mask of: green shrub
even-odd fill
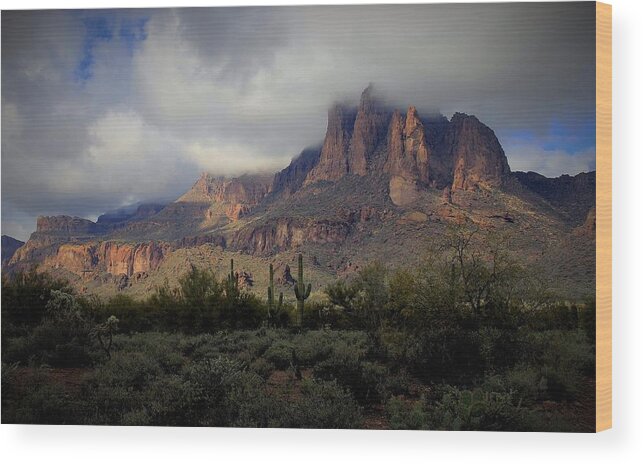
[[[274,364],[268,361],[263,358],[258,358],[250,363],[249,367],[251,371],[259,375],[262,379],[267,380],[270,376],[276,369]]]
[[[582,330],[574,331],[551,331],[531,333],[525,337],[526,342],[525,349],[528,353],[524,356],[528,364],[539,367],[540,372],[546,383],[546,398],[556,400],[570,400],[575,399],[582,389],[585,382],[585,377],[594,375],[595,358],[593,350]]]
[[[538,368],[534,366],[527,366],[519,365],[507,371],[504,376],[506,388],[510,391],[513,392],[523,405],[533,404],[537,400],[542,399],[547,387],[546,380]]]
[[[293,426],[303,428],[354,428],[359,426],[362,420],[361,410],[350,393],[335,382],[312,380],[306,379],[302,384],[303,398],[294,405]]]
[[[304,334],[296,335],[293,339],[293,345],[296,351],[297,358],[303,365],[312,366],[328,357],[333,349],[333,344],[335,341],[329,331],[309,331]]]
[[[213,359],[206,359],[187,367],[186,376],[187,383],[185,405],[186,411],[190,411],[195,420],[192,425],[224,426],[231,425],[237,417],[240,404],[248,400],[248,392],[256,392],[260,387],[262,380],[255,374],[246,372],[240,363],[229,358],[220,357]]]
[[[14,362],[19,361],[26,364],[32,361],[41,364],[60,367],[78,367],[91,365],[99,355],[97,344],[92,335],[92,324],[84,315],[81,307],[75,297],[71,294],[53,289],[46,305],[46,310],[41,322],[26,336],[2,340],[7,353],[3,353],[3,359],[8,362]]]
[[[4,329],[11,327],[18,327],[25,326],[32,327],[40,323],[45,315],[49,301],[52,295],[52,291],[62,291],[71,295],[72,291],[67,281],[55,279],[49,275],[32,269],[28,272],[19,272],[10,277],[2,273],[2,320],[3,338],[7,335],[14,335]]]
[[[313,369],[313,375],[319,379],[329,381],[336,381],[342,386],[348,389],[359,402],[363,404],[370,403],[378,399],[383,390],[382,381],[388,370],[383,366],[365,361],[365,350],[360,350],[342,341],[334,344],[332,351],[328,358],[315,365]]]
[[[480,430],[511,431],[521,430],[523,410],[513,405],[511,395],[504,393],[490,393],[481,389],[469,390],[460,390],[452,386],[431,410],[430,423],[432,429],[443,430]]]
[[[283,370],[288,368],[291,364],[293,360],[293,355],[294,347],[292,343],[282,340],[278,340],[266,350],[263,357],[268,361],[274,364],[279,369]]]
[[[393,396],[386,403],[385,409],[389,424],[391,429],[398,430],[419,430],[428,428],[428,415],[425,410],[424,401],[405,401],[401,396]]]
[[[81,423],[84,413],[83,404],[66,390],[63,385],[51,381],[49,377],[50,371],[46,368],[39,368],[32,371],[28,381],[17,385],[17,371],[9,368],[5,375],[5,366],[3,366],[2,404],[2,423],[32,424],[76,424]]]

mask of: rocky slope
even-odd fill
[[[420,258],[427,242],[447,231],[453,225],[483,229],[511,238],[512,246],[526,262],[548,259],[568,295],[581,295],[593,289],[592,211],[595,193],[595,172],[550,179],[535,173],[512,173],[502,148],[493,131],[475,117],[458,112],[450,119],[440,115],[423,116],[413,105],[403,112],[379,103],[370,86],[363,93],[357,107],[337,103],[329,110],[326,134],[322,146],[306,149],[285,168],[274,175],[247,175],[230,179],[203,174],[189,191],[168,205],[142,205],[127,211],[101,216],[97,222],[63,216],[39,218],[36,231],[25,245],[17,250],[6,266],[10,271],[36,265],[43,270],[61,273],[86,291],[95,292],[148,290],[162,278],[174,279],[190,262],[215,268],[231,256],[245,259],[248,286],[261,277],[268,262],[279,263],[284,269],[299,250],[306,253],[319,284],[353,272],[373,259],[385,259],[388,264],[410,266]]]

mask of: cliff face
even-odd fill
[[[97,236],[103,229],[90,220],[62,215],[63,216],[41,216],[37,218],[37,226],[36,231],[32,233],[28,241],[16,251],[6,263],[11,266],[15,265],[24,269],[40,263],[46,258],[55,254],[60,244],[65,243],[89,240]]]
[[[236,220],[251,211],[271,190],[273,182],[272,176],[246,175],[235,178],[216,177],[204,172],[199,179],[189,191],[178,199],[176,203],[187,203],[208,204],[212,205],[206,214],[207,219],[211,219],[222,211],[230,220]]]
[[[46,258],[43,263],[45,267],[62,268],[81,276],[85,273],[100,271],[106,272],[114,276],[123,275],[129,277],[137,273],[148,273],[157,269],[172,249],[171,244],[154,242],[135,244],[129,244],[113,242],[101,242],[97,243],[69,244],[62,244],[55,254]]]
[[[288,166],[279,172],[275,174],[272,185],[272,192],[279,193],[291,194],[297,191],[303,184],[312,168],[319,162],[321,148],[309,148],[301,152],[298,157],[294,158]]]
[[[355,118],[355,110],[340,104],[336,104],[329,110],[327,130],[318,163],[315,166],[307,175],[304,185],[311,184],[323,180],[327,180],[331,181],[338,180],[349,172],[348,154]]]
[[[410,107],[404,120],[398,111],[393,114],[389,128],[387,159],[383,170],[393,176],[400,176],[407,180],[413,180],[423,184],[428,184],[429,178],[429,149],[427,145],[423,126],[414,107]]]
[[[204,172],[191,189],[177,200],[177,202],[196,202],[228,204],[240,204],[257,205],[269,192],[272,185],[272,176],[245,175],[235,178],[216,177]]]
[[[389,112],[373,97],[373,91],[370,86],[363,92],[360,104],[355,111],[343,105],[336,105],[329,111],[328,128],[319,159],[307,175],[303,185],[308,185],[322,180],[335,181],[348,174],[365,175],[380,170],[391,177],[392,197],[409,197],[414,189],[431,187],[442,189],[448,186],[454,190],[470,190],[478,188],[500,188],[510,172],[505,154],[493,131],[475,117],[457,112],[450,121],[442,116],[435,118],[426,127],[414,106],[410,106],[404,118],[399,111]],[[377,162],[378,153],[384,153],[384,164]],[[294,161],[289,170],[296,171],[298,167]]]
[[[376,148],[379,144],[386,136],[389,115],[383,107],[373,96],[373,88],[370,86],[363,91],[354,124],[353,131],[348,152],[348,172],[359,175],[366,175],[372,162]]]
[[[493,188],[500,187],[510,171],[505,154],[493,131],[482,123],[475,117],[457,112],[451,120],[444,139],[439,150],[450,155],[453,167],[453,178],[452,189],[462,189],[469,190],[481,186]]]
[[[37,222],[36,233],[53,234],[70,237],[91,235],[97,231],[96,223],[86,219],[75,217],[63,216],[41,216],[37,218]]]
[[[230,244],[232,249],[254,254],[265,255],[304,245],[308,243],[322,244],[335,243],[342,243],[348,236],[351,230],[351,223],[344,221],[331,221],[327,220],[313,221],[304,221],[287,218],[283,218],[260,226],[243,229],[234,235]]]

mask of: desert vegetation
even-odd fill
[[[535,277],[512,257],[506,244],[469,230],[454,230],[432,245],[419,267],[392,269],[377,261],[327,286],[323,298],[309,299],[310,287],[301,257],[291,297],[277,296],[272,281],[263,296],[239,287],[233,261],[225,277],[195,267],[180,279],[178,287],[161,286],[145,300],[120,295],[106,300],[76,294],[65,282],[34,271],[2,277],[2,423],[13,423],[408,429],[592,431],[594,414],[593,378],[594,374],[595,306],[593,300],[563,302],[548,290],[547,280]]]

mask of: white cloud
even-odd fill
[[[151,197],[164,196],[186,183],[186,175],[191,178],[196,169],[185,162],[184,151],[180,140],[169,134],[164,133],[148,123],[133,111],[120,112],[110,111],[88,127],[89,146],[80,160],[69,160],[61,169],[64,174],[52,181],[52,187],[80,194],[90,191],[92,196],[114,194],[118,197],[125,196],[139,200]]]
[[[539,145],[532,143],[509,141],[503,147],[507,156],[510,166],[513,171],[534,171],[548,177],[555,177],[565,174],[573,175],[583,172],[592,171],[596,169],[596,158],[595,149],[589,149],[574,153],[569,153],[562,150],[545,150]]]
[[[289,163],[291,158],[287,156],[283,157],[272,157],[268,158],[264,157],[258,152],[251,147],[239,145],[224,145],[216,141],[212,141],[206,144],[200,142],[189,144],[186,150],[186,155],[192,160],[204,171],[217,175],[233,176],[245,173],[273,173]]]

